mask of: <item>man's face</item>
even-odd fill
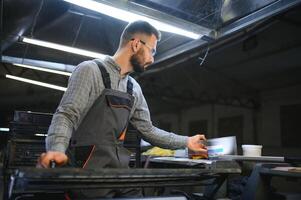
[[[154,62],[154,54],[156,50],[157,40],[155,36],[153,35],[151,36],[145,36],[140,39],[139,37],[138,41],[140,44],[139,43],[139,48],[137,52],[131,56],[130,61],[134,71],[140,73],[144,71],[148,66]]]

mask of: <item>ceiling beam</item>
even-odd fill
[[[234,42],[237,42],[237,38],[244,39],[251,34],[257,33],[263,30],[270,25],[266,23],[271,23],[271,21],[275,21],[271,17],[276,15],[289,9],[300,4],[301,0],[280,0],[273,3],[268,6],[262,8],[257,11],[222,28],[221,29],[211,33],[211,35],[215,33],[214,39],[206,37],[196,40],[192,41],[173,49],[166,52],[156,57],[156,61],[153,65],[153,68],[148,70],[140,75],[138,78],[156,73],[166,69],[168,69],[177,65],[200,55],[204,51],[207,46],[210,46],[210,53],[214,49],[220,48],[226,44],[230,44]]]
[[[234,33],[251,25],[265,19],[270,18],[291,8],[301,3],[301,0],[278,0],[246,16],[242,18],[237,20],[230,24],[216,31],[216,38],[220,38]]]

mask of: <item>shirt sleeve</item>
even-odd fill
[[[87,106],[92,106],[90,102],[93,102],[93,96],[96,92],[95,89],[95,85],[98,84],[102,86],[101,89],[104,89],[102,82],[98,80],[102,80],[100,74],[99,70],[92,61],[85,61],[77,66],[73,72],[69,80],[67,89],[63,96],[61,101],[54,115],[50,126],[48,132],[46,139],[46,151],[56,151],[65,152],[69,144],[70,139],[73,131],[77,128],[80,122],[86,113],[84,112],[87,110]]]
[[[150,143],[155,146],[158,146],[162,148],[174,149],[185,148],[187,144],[187,141],[188,137],[175,134],[175,133],[165,131],[156,127],[152,125],[152,123],[148,106],[141,89],[138,83],[135,84],[136,89],[134,109],[133,113],[131,117],[130,121],[135,128],[142,134],[142,138]]]

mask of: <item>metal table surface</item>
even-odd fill
[[[232,160],[218,160],[198,159],[180,158],[172,157],[151,157],[149,158],[150,166],[163,166],[168,168],[173,166],[184,167],[198,168],[204,170],[204,171],[208,170],[213,173],[229,173],[227,174],[236,173],[241,173],[241,169],[238,163]]]
[[[222,159],[229,159],[239,161],[248,161],[265,162],[284,162],[285,160],[285,158],[284,157],[274,156],[251,156],[235,155],[224,155],[219,157]]]
[[[240,168],[236,166],[232,168],[216,167],[209,168],[190,168],[168,169],[151,169],[153,168],[145,169],[140,168],[128,169],[110,169],[88,170],[76,168],[59,168],[51,169],[25,168],[12,169],[7,172],[13,182],[14,188],[24,190],[29,189],[33,189],[38,186],[38,189],[44,188],[47,189],[74,188],[78,187],[83,188],[100,187],[98,188],[115,187],[120,187],[120,185],[127,187],[139,186],[140,187],[146,186],[175,185],[182,185],[197,184],[201,181],[217,174],[223,174],[240,173]]]
[[[46,169],[27,167],[6,170],[6,174],[8,186],[7,191],[7,195],[26,193],[34,193],[52,191],[66,191],[70,189],[113,188],[128,187],[126,188],[147,187],[165,187],[176,186],[199,185],[205,185],[209,183],[205,181],[207,180],[215,179],[220,180],[230,174],[240,173],[241,171],[238,165],[230,165],[228,161],[228,168],[224,163],[223,165],[215,164],[208,168],[179,168],[167,169],[149,168],[145,169],[141,168],[117,169],[108,169],[90,170],[75,168],[62,168]],[[216,192],[215,188],[212,192]]]

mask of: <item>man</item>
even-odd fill
[[[148,23],[143,21],[136,21],[128,25],[124,30],[121,36],[119,48],[112,58],[108,56],[103,60],[97,59],[83,62],[77,66],[69,80],[68,87],[52,120],[46,140],[46,153],[42,154],[39,161],[39,165],[43,167],[48,167],[51,160],[55,161],[56,165],[62,165],[66,163],[68,159],[65,153],[70,143],[71,155],[69,159],[75,161],[74,166],[86,168],[99,168],[108,167],[113,168],[128,167],[129,155],[127,151],[121,146],[119,141],[129,122],[142,134],[142,137],[153,145],[172,149],[183,148],[187,147],[192,150],[206,153],[206,147],[201,144],[201,141],[205,139],[204,135],[196,135],[192,137],[182,136],[162,130],[153,126],[151,121],[148,107],[139,85],[134,79],[129,76],[131,71],[143,72],[148,66],[154,62],[154,55],[156,51],[157,40],[160,40],[160,32]]]

